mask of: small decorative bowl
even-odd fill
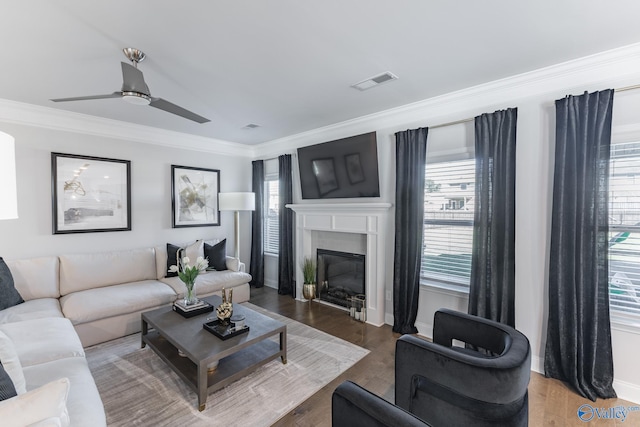
[[[245,316],[241,314],[234,314],[230,319],[231,323],[234,323],[236,329],[241,329],[244,327],[245,323]]]

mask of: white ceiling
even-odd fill
[[[501,0],[402,0],[398,1],[366,0],[112,0],[106,1],[64,0],[3,1],[0,17],[0,98],[18,101],[245,144],[257,144],[417,101],[640,41],[640,0],[549,0],[527,1]],[[152,93],[212,120],[208,123],[198,124],[153,108],[131,105],[117,99],[54,103],[48,99],[110,93],[120,90],[122,79],[120,61],[127,61],[120,49],[134,46],[148,55],[139,66]],[[386,70],[396,74],[400,79],[360,93],[349,86]],[[242,129],[249,122],[262,126],[255,130]]]

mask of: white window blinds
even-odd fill
[[[265,178],[265,189],[264,193],[265,197],[264,216],[264,251],[267,253],[277,254],[279,251],[279,220],[278,216],[279,210],[279,181],[277,177],[273,178]]]
[[[640,142],[612,143],[611,148],[609,192],[609,283],[610,305],[612,312],[612,317],[632,317],[636,320],[640,319]]]
[[[435,283],[461,290],[468,291],[470,280],[473,225],[474,217],[475,159],[426,164],[425,173],[425,197],[423,239],[423,248],[421,277],[429,283]]]

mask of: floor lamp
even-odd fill
[[[13,137],[3,132],[0,132],[0,201],[0,220],[9,219],[18,219],[17,200],[16,175],[15,150],[15,141]]]
[[[219,211],[234,211],[234,227],[235,249],[235,258],[240,259],[239,242],[239,211],[255,211],[255,193],[251,192],[230,192],[228,193],[219,193]]]

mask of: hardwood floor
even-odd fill
[[[393,333],[389,324],[378,328],[352,319],[347,312],[318,303],[309,304],[293,300],[291,297],[278,295],[274,288],[251,288],[251,303],[293,319],[370,350],[370,353],[348,370],[331,382],[276,423],[275,426],[330,426],[331,394],[338,385],[347,379],[353,381],[389,401],[394,402],[394,361],[395,341],[401,335]],[[542,375],[532,372],[529,388],[529,423],[530,427],[547,426],[640,426],[640,411],[629,413],[624,421],[612,419],[600,419],[596,416],[588,422],[581,421],[577,415],[578,408],[585,403],[595,408],[636,407],[640,405],[620,399],[597,400],[595,403],[581,397],[559,381],[546,378]]]

